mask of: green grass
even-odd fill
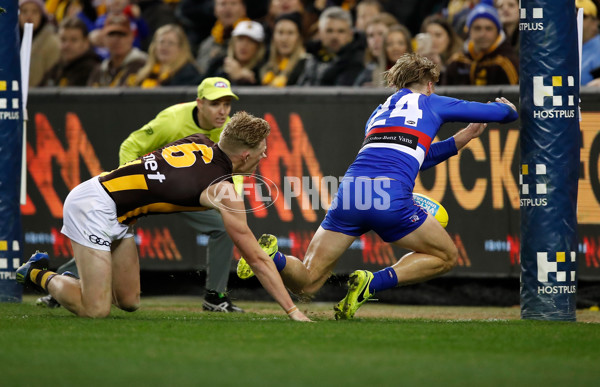
[[[28,296],[22,304],[0,304],[0,386],[228,386],[438,386],[596,386],[600,355],[600,324],[580,322],[573,323],[518,320],[518,310],[496,308],[448,308],[369,305],[359,311],[355,320],[340,322],[332,321],[331,304],[302,306],[317,323],[306,324],[290,322],[273,304],[240,302],[249,312],[244,314],[217,314],[200,312],[200,299],[165,298],[144,300],[142,309],[132,314],[114,310],[108,319],[96,320],[75,318],[63,309],[49,310],[34,306],[34,298]],[[411,317],[420,313],[429,318],[401,318],[399,312]]]

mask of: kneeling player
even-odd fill
[[[293,303],[272,261],[257,243],[246,221],[243,201],[235,195],[231,175],[252,173],[266,153],[266,139],[271,129],[266,121],[243,112],[237,112],[222,133],[219,143],[215,144],[202,134],[191,135],[126,164],[112,171],[90,179],[73,189],[65,201],[63,233],[71,240],[80,279],[59,275],[48,270],[48,256],[44,253],[36,253],[17,270],[17,281],[47,291],[63,306],[78,316],[103,317],[108,315],[112,304],[126,311],[135,311],[139,306],[140,298],[139,260],[131,226],[140,216],[183,211],[198,211],[213,207],[220,212],[227,232],[244,255],[266,290],[294,320],[310,321]]]

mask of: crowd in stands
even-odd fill
[[[435,61],[441,69],[440,85],[518,85],[519,37],[519,0],[260,0],[19,0],[21,31],[25,23],[32,23],[34,28],[30,74],[30,87],[57,86],[131,87],[151,88],[163,86],[196,85],[206,77],[219,76],[228,78],[232,84],[277,87],[292,86],[338,86],[385,87],[382,74],[404,53],[415,51]],[[600,36],[598,30],[598,0],[576,0],[576,6],[584,10],[582,68],[581,85],[600,86]]]

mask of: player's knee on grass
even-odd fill
[[[103,318],[107,317],[110,313],[110,303],[108,306],[104,305],[100,305],[88,306],[83,309],[78,315],[81,317],[96,318]]]
[[[127,297],[123,297],[119,299],[115,300],[115,306],[116,306],[120,309],[129,312],[134,312],[139,309],[140,305],[140,298],[139,294],[130,296]]]
[[[130,305],[119,306],[119,308],[127,312],[134,312],[138,310],[140,306],[139,303],[138,304]]]

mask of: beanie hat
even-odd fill
[[[290,13],[285,13],[278,16],[275,20],[273,25],[276,25],[279,21],[284,20],[288,20],[292,22],[297,26],[298,31],[302,36],[302,15],[298,12],[292,12]]]
[[[483,1],[473,8],[467,17],[466,24],[467,29],[470,30],[472,24],[476,19],[481,18],[486,18],[492,21],[496,26],[499,32],[502,31],[502,26],[500,20],[499,15],[495,7],[487,4],[487,2]]]

